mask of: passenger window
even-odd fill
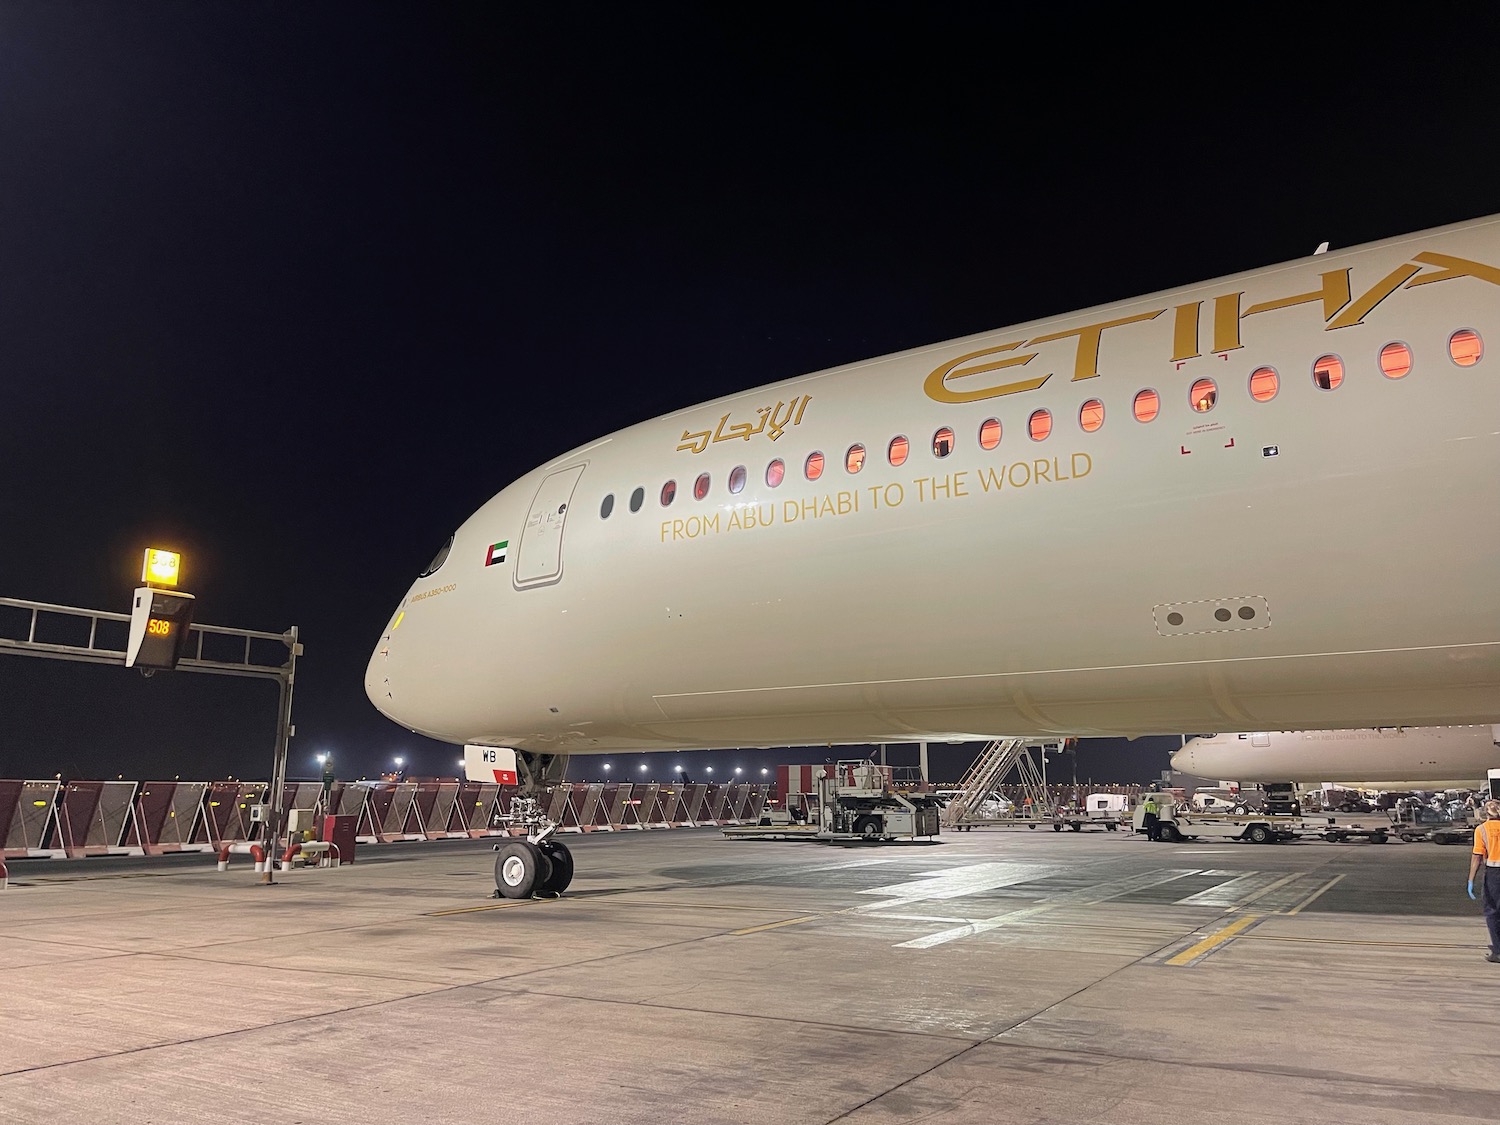
[[[1044,409],[1038,409],[1031,414],[1028,423],[1028,432],[1031,439],[1038,442],[1046,439],[1050,434],[1052,427],[1052,420],[1050,412]]]
[[[779,459],[774,459],[768,464],[766,472],[766,484],[772,488],[778,487],[785,477],[785,463]]]
[[[1392,342],[1381,349],[1379,360],[1382,372],[1391,379],[1404,378],[1412,369],[1412,355],[1410,349],[1405,344]]]
[[[824,467],[824,455],[820,452],[812,452],[807,458],[805,464],[805,471],[806,479],[810,481],[818,480],[822,475]]]
[[[1080,410],[1079,418],[1081,427],[1085,432],[1095,432],[1101,428],[1104,420],[1104,408],[1101,400],[1091,399],[1084,403]]]
[[[1157,392],[1150,389],[1143,389],[1136,394],[1133,403],[1133,410],[1136,420],[1143,423],[1153,421],[1159,414],[1159,396]]]
[[[944,427],[935,432],[933,439],[933,452],[936,458],[945,458],[953,452],[954,446],[954,433],[950,428]]]
[[[979,445],[986,450],[992,450],[997,447],[1000,442],[1002,434],[1002,427],[998,419],[991,418],[982,423],[979,432]]]
[[[1261,367],[1253,371],[1249,379],[1249,390],[1253,400],[1259,402],[1267,402],[1275,397],[1279,389],[1279,373],[1271,367]]]
[[[1482,340],[1474,330],[1463,329],[1456,332],[1450,337],[1448,346],[1450,357],[1455,364],[1465,367],[1472,366],[1482,358],[1483,350]]]
[[[704,499],[709,492],[710,484],[710,474],[705,472],[699,475],[695,481],[694,490],[695,499],[700,500]]]
[[[746,469],[744,465],[734,467],[730,475],[728,483],[729,492],[732,494],[739,494],[743,489],[746,482]]]
[[[674,502],[676,491],[676,481],[670,480],[663,485],[661,492],[660,501],[662,507],[670,506]]]
[[[631,493],[630,504],[630,511],[634,513],[639,511],[643,504],[644,500],[644,488],[638,487]]]
[[[864,463],[866,451],[862,444],[855,444],[850,447],[846,453],[845,465],[847,473],[856,474],[861,471]]]
[[[1217,387],[1213,379],[1199,379],[1192,386],[1190,393],[1190,402],[1194,410],[1201,413],[1205,413],[1213,409],[1217,400]]]
[[[601,519],[606,519],[611,515],[614,504],[614,498],[613,494],[607,494],[601,503],[600,513]]]
[[[907,460],[909,453],[909,440],[903,436],[897,436],[892,439],[888,448],[888,455],[889,463],[893,466],[900,466]]]
[[[1332,355],[1324,355],[1317,360],[1313,367],[1313,379],[1315,386],[1322,390],[1334,390],[1342,383],[1344,376],[1344,365],[1339,357]]]

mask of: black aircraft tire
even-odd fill
[[[496,887],[502,897],[510,899],[529,899],[551,874],[551,864],[537,846],[525,840],[516,839],[504,844],[497,855],[495,870]]]
[[[574,874],[574,861],[569,849],[559,841],[548,839],[537,845],[551,865],[550,876],[543,885],[538,886],[537,890],[561,895],[570,884]]]

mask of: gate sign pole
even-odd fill
[[[266,840],[271,858],[262,882],[272,882],[271,873],[286,818],[285,794],[289,741],[296,734],[291,715],[296,663],[304,650],[296,626],[280,634],[193,623],[194,596],[171,588],[177,586],[182,556],[174,552],[148,548],[142,570],[142,586],[135,591],[131,615],[0,597],[0,609],[21,611],[25,618],[8,613],[0,617],[0,653],[141,668],[147,675],[159,669],[277,680],[279,692]],[[39,626],[56,618],[88,623],[87,644],[63,643],[39,639]],[[130,625],[126,649],[111,647],[100,636],[100,626],[106,624],[113,633],[121,622]],[[276,642],[285,652],[284,664],[256,657],[251,642]],[[205,655],[204,637],[233,638],[240,655],[229,656],[222,643],[214,655]]]

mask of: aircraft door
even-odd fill
[[[514,572],[514,585],[519,588],[549,584],[559,580],[562,573],[562,539],[565,521],[576,485],[586,465],[579,464],[552,473],[543,480],[532,502],[520,540]]]
[[[1252,745],[1255,747],[1270,747],[1270,738],[1269,733],[1262,732],[1252,734]]]

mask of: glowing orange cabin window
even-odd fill
[[[1157,392],[1150,389],[1143,389],[1136,394],[1133,403],[1134,416],[1138,422],[1146,423],[1154,420],[1158,415],[1160,407],[1160,400]]]
[[[1213,409],[1217,400],[1217,387],[1214,379],[1198,379],[1192,386],[1190,393],[1190,404],[1195,411],[1205,413]]]
[[[846,453],[845,465],[847,473],[854,474],[860,472],[864,464],[866,452],[865,447],[861,444],[853,444]]]
[[[701,500],[705,498],[708,493],[710,486],[710,474],[706,473],[702,473],[697,477],[694,487],[694,495],[696,499]]]
[[[824,455],[820,452],[812,452],[807,458],[805,464],[805,476],[810,481],[815,481],[822,476],[824,468]]]
[[[1253,371],[1249,379],[1249,390],[1253,400],[1259,402],[1267,402],[1275,397],[1279,389],[1279,376],[1277,371],[1270,367],[1261,367]]]
[[[997,447],[1001,439],[1002,433],[1002,427],[998,419],[991,418],[983,422],[979,431],[979,445],[986,450],[991,450]]]
[[[768,464],[766,472],[766,484],[772,488],[778,487],[785,477],[785,463],[779,459],[774,459]]]
[[[660,502],[663,507],[671,505],[675,498],[676,490],[676,481],[670,480],[662,486],[660,498]]]
[[[1084,403],[1080,410],[1079,420],[1081,428],[1086,432],[1094,432],[1101,428],[1104,420],[1104,408],[1102,402],[1097,399],[1091,399]]]
[[[1394,342],[1384,346],[1380,352],[1379,361],[1382,372],[1391,379],[1404,378],[1412,369],[1412,356],[1410,348],[1405,344]]]
[[[730,475],[728,483],[728,487],[731,494],[737,494],[742,491],[745,485],[747,472],[744,465],[734,467]]]
[[[955,436],[952,429],[945,427],[940,429],[934,434],[932,447],[935,458],[945,458],[953,452]]]
[[[1482,358],[1483,350],[1482,340],[1474,330],[1463,329],[1456,332],[1450,337],[1448,345],[1450,357],[1456,365],[1467,367],[1475,365]]]
[[[893,466],[900,466],[906,461],[909,455],[909,440],[903,436],[896,436],[890,442],[888,448],[888,455],[889,463]]]
[[[1050,412],[1044,409],[1038,409],[1031,414],[1028,420],[1028,432],[1031,439],[1038,442],[1044,440],[1049,436],[1052,429],[1052,418]]]
[[[1315,386],[1322,390],[1335,390],[1342,383],[1344,376],[1344,365],[1339,357],[1332,355],[1324,355],[1313,364],[1313,379]]]

